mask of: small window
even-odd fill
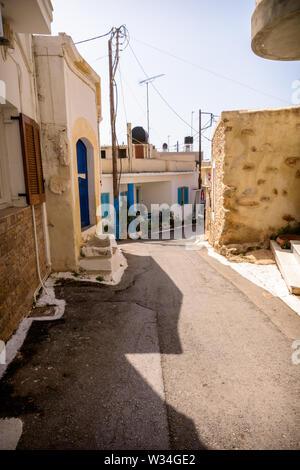
[[[118,157],[121,158],[127,158],[127,155],[126,148],[124,149],[119,148],[118,151]]]
[[[39,127],[36,122],[24,114],[20,114],[20,125],[22,149],[23,158],[27,200],[28,204],[33,205],[39,204],[45,201],[45,194],[43,174],[41,157],[40,140]]]
[[[101,150],[101,159],[106,159],[106,150]]]
[[[178,204],[182,206],[182,205],[187,204],[189,204],[189,187],[178,187]]]

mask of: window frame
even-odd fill
[[[40,128],[36,121],[21,113],[20,112],[19,118],[23,161],[27,203],[30,205],[37,205],[45,202],[45,190],[43,172],[40,139]],[[32,143],[34,150],[34,161],[36,169],[36,182],[33,181],[32,176],[32,161],[30,163],[30,158],[28,145],[28,139],[32,138]],[[34,191],[33,184],[36,183],[39,192]],[[30,136],[28,129],[28,125],[32,130],[32,134]]]

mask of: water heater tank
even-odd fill
[[[189,136],[185,137],[184,141],[185,145],[186,145],[190,144],[189,145],[193,144],[193,138],[192,136]]]
[[[132,140],[134,144],[144,143],[148,143],[148,133],[142,128],[144,127],[134,127],[132,130]]]

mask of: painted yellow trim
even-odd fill
[[[88,121],[83,118],[78,118],[75,122],[72,129],[72,139],[73,157],[74,179],[75,201],[75,208],[74,212],[75,222],[75,239],[77,256],[80,257],[80,248],[83,242],[81,229],[80,208],[79,194],[78,179],[77,158],[76,145],[79,139],[83,139],[84,138],[88,140],[92,146],[94,151],[94,171],[95,203],[95,212],[100,204],[100,180],[99,157],[99,146],[97,137]],[[95,213],[96,224],[100,219]]]

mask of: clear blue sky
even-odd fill
[[[100,0],[52,0],[54,8],[54,20],[51,33],[65,32],[71,36],[75,42],[108,32],[112,26],[126,25],[130,33],[132,48],[149,76],[166,74],[155,83],[163,96],[185,121],[191,123],[191,112],[195,111],[193,128],[198,129],[198,109],[219,115],[223,110],[271,108],[291,106],[292,82],[300,77],[299,62],[284,62],[264,60],[256,56],[251,49],[251,17],[255,4],[254,0]],[[121,55],[120,67],[123,85],[124,101],[119,73],[117,77],[119,96],[117,131],[119,143],[126,141],[126,119],[134,125],[147,126],[146,109],[146,88],[137,83],[145,77],[128,47]],[[170,139],[170,145],[175,145],[178,139],[181,145],[185,136],[190,134],[190,129],[174,115],[154,90],[150,87],[151,142],[159,148]],[[77,46],[80,52],[101,77],[102,86],[103,120],[100,127],[101,145],[110,144],[107,37],[92,42]],[[203,138],[203,146],[206,159],[210,154],[210,142]],[[195,66],[149,47],[154,46],[194,64]],[[205,134],[209,139],[213,131],[207,130]],[[235,82],[241,83],[257,90],[252,90]],[[203,116],[203,125],[208,120]]]

